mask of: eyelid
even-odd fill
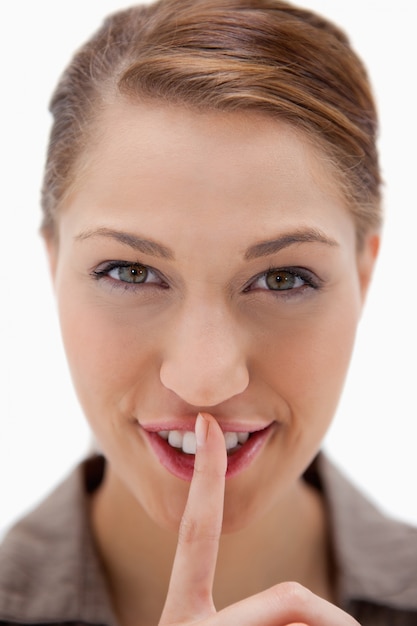
[[[273,266],[253,277],[245,286],[243,290],[245,292],[251,291],[251,286],[262,278],[266,278],[269,273],[280,272],[287,272],[292,275],[300,278],[305,282],[305,286],[310,287],[314,289],[318,289],[322,286],[323,282],[316,274],[307,268],[292,266],[277,267]],[[291,291],[297,291],[299,288],[284,290],[280,291],[281,290],[266,289],[261,289],[261,290],[270,292],[276,294],[289,295]]]
[[[159,271],[152,267],[139,261],[129,261],[116,260],[110,261],[102,262],[91,271],[91,275],[97,280],[103,279],[107,278],[110,282],[111,280],[116,286],[118,282],[123,288],[138,288],[144,285],[158,285],[164,287],[168,287],[167,282],[163,275]],[[120,267],[133,267],[135,266],[139,266],[145,269],[160,280],[160,284],[155,281],[137,283],[119,280],[109,276],[111,271]]]

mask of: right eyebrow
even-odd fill
[[[94,230],[87,230],[82,232],[75,236],[75,240],[79,241],[83,241],[90,238],[103,237],[113,239],[137,251],[157,257],[169,260],[174,260],[174,254],[172,250],[164,245],[149,239],[144,238],[125,232],[102,227]]]

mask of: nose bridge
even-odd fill
[[[238,325],[227,307],[217,304],[202,302],[192,306],[185,307],[172,325],[161,368],[160,377],[164,386],[174,392],[186,402],[195,406],[214,406],[244,391],[249,381],[244,343]]]

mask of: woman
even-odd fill
[[[275,0],[166,0],[116,14],[77,54],[58,86],[51,105],[54,119],[44,185],[42,230],[48,251],[65,345],[76,391],[103,454],[90,459],[36,511],[9,533],[2,549],[0,573],[0,619],[1,623],[185,624],[287,625],[414,624],[417,616],[416,532],[383,518],[355,492],[318,451],[339,398],[378,249],[380,224],[380,179],[376,149],[377,118],[365,70],[341,32],[322,18]]]

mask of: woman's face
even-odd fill
[[[361,254],[357,254],[354,223],[320,154],[287,125],[252,113],[195,113],[180,107],[117,101],[103,113],[89,153],[85,155],[76,184],[58,219],[58,243],[49,245],[64,341],[78,397],[121,491],[132,496],[160,526],[176,527],[182,513],[192,472],[193,437],[183,432],[193,431],[197,411],[207,410],[219,421],[230,445],[224,528],[230,531],[244,526],[287,494],[318,450],[339,399],[376,250],[376,239],[369,237]]]

